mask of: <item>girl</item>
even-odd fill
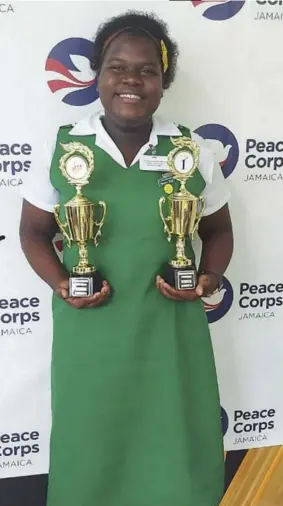
[[[218,289],[232,254],[232,229],[227,203],[229,196],[222,173],[205,141],[186,128],[154,116],[164,92],[174,80],[178,51],[163,22],[152,15],[130,12],[112,19],[99,28],[95,38],[92,67],[96,74],[103,110],[76,123],[59,129],[50,167],[33,177],[33,181],[25,190],[20,233],[23,250],[34,271],[54,290],[53,307],[54,329],[52,369],[52,427],[48,506],[217,506],[223,492],[223,453],[220,408],[214,360],[207,320],[201,299]],[[197,289],[178,292],[157,275],[162,264],[171,258],[174,247],[167,242],[158,210],[158,201],[165,189],[157,183],[161,172],[144,170],[144,155],[154,152],[165,157],[174,147],[170,139],[184,136],[191,136],[200,146],[200,166],[188,186],[193,195],[204,195],[206,208],[199,227],[202,249]],[[59,160],[64,153],[61,143],[79,141],[94,151],[95,169],[83,193],[92,201],[104,200],[107,204],[107,215],[99,247],[89,246],[89,258],[106,277],[101,291],[92,297],[74,298],[68,296],[69,272],[78,260],[77,247],[64,248],[63,265],[59,261],[51,243],[57,229],[53,213],[55,203],[63,204],[74,196],[74,190],[62,176],[59,169]]]

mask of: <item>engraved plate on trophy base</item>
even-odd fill
[[[161,275],[166,282],[167,283],[177,290],[194,290],[197,285],[197,273],[195,268],[191,266],[190,267],[176,268],[170,265],[171,264],[166,264],[163,268]]]
[[[71,274],[69,281],[69,297],[89,297],[96,293],[101,291],[102,286],[102,276],[97,270],[94,274],[90,275],[82,275],[80,276],[76,274]]]

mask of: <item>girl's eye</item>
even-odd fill
[[[110,69],[116,72],[122,72],[126,69],[123,67],[118,65],[114,65],[110,67]]]
[[[141,69],[141,73],[145,75],[156,75],[156,73],[153,69],[143,68],[145,69]]]

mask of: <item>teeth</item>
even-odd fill
[[[120,97],[124,98],[137,99],[141,99],[141,97],[137,95],[131,94],[120,94]]]

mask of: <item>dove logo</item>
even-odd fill
[[[195,7],[202,6],[206,6],[208,2],[216,4],[206,8],[203,12],[203,16],[209,20],[218,21],[222,21],[227,20],[235,16],[242,8],[244,6],[245,0],[241,1],[237,0],[232,0],[226,1],[228,0],[216,1],[214,2],[210,0],[192,0],[191,4]]]
[[[49,53],[46,63],[45,70],[54,75],[48,79],[48,85],[52,93],[63,92],[68,89],[73,90],[62,96],[62,101],[66,104],[73,106],[85,106],[95,101],[99,97],[96,84],[96,78],[94,77],[90,68],[90,61],[93,45],[92,41],[82,38],[68,38],[58,43]]]
[[[222,430],[223,436],[225,436],[228,430],[229,424],[228,414],[227,413],[223,407],[221,407],[221,420]]]
[[[224,177],[227,178],[234,170],[237,164],[239,157],[239,146],[236,138],[232,132],[225,126],[217,124],[205,124],[194,131],[207,141],[214,153],[221,167]]]
[[[233,290],[231,285],[227,278],[223,277],[223,285],[220,291],[216,293],[209,297],[204,297],[203,300],[204,306],[209,324],[213,323],[219,320],[227,314],[231,307],[233,302]]]

